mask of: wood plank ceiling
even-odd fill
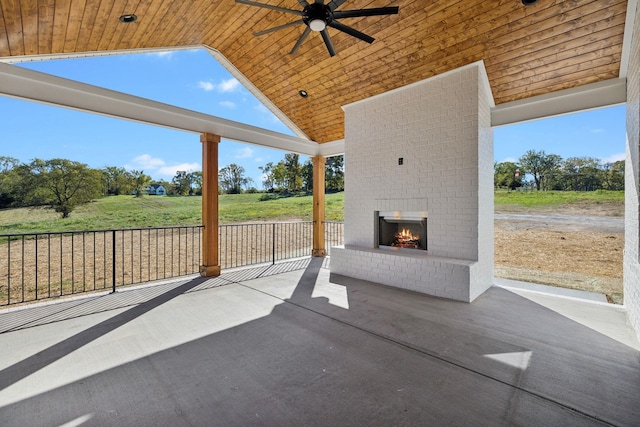
[[[105,51],[126,49],[205,45],[217,49],[313,140],[321,143],[344,138],[344,118],[341,106],[412,83],[481,59],[485,62],[494,98],[497,104],[618,77],[620,65],[627,0],[541,0],[527,8],[518,0],[347,0],[338,10],[399,6],[399,15],[345,19],[340,21],[376,38],[370,45],[331,28],[330,33],[338,56],[330,57],[319,34],[312,33],[294,56],[289,53],[305,28],[300,25],[257,37],[252,33],[299,19],[293,15],[237,3],[229,0],[0,0],[0,56],[11,56]],[[256,0],[291,9],[302,9],[297,0]],[[120,23],[119,16],[135,13],[139,20],[130,24]],[[298,92],[305,89],[310,96],[302,98]]]

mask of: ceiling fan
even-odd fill
[[[398,14],[399,7],[388,7],[353,10],[335,10],[347,0],[332,0],[325,4],[323,0],[297,0],[304,9],[300,10],[290,9],[249,0],[237,0],[235,2],[301,16],[301,19],[282,25],[253,33],[256,37],[300,24],[306,25],[304,32],[293,47],[290,54],[296,53],[311,31],[320,32],[330,56],[335,56],[336,52],[326,27],[331,27],[371,44],[374,38],[337,21],[337,19]]]

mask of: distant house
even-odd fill
[[[147,194],[150,195],[156,195],[163,196],[167,194],[165,187],[159,184],[151,184],[151,185],[147,187]]]

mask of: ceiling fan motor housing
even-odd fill
[[[310,24],[312,21],[319,20],[324,22],[325,26],[330,23],[333,19],[333,15],[329,7],[325,5],[316,3],[311,3],[303,9],[303,22],[307,25],[313,30],[314,30]]]

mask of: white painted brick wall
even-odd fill
[[[624,263],[624,303],[627,309],[629,319],[640,339],[640,216],[639,212],[640,172],[640,7],[636,12],[633,42],[627,76],[627,134],[625,194],[625,240]]]
[[[424,292],[456,299],[472,300],[493,284],[493,135],[490,125],[490,111],[492,99],[483,65],[477,63],[457,70],[345,107],[345,241],[348,249],[332,255],[332,270],[339,273],[395,286],[419,288]],[[384,253],[379,267],[374,264],[352,264],[371,261],[370,255],[351,255],[353,247],[369,250],[374,248],[374,211],[428,211],[428,257],[449,258],[456,269],[436,274],[433,269],[440,265],[425,257],[408,257],[408,267],[388,269],[400,255]],[[446,291],[451,295],[444,295],[440,288],[447,280],[467,289]],[[465,267],[466,274],[460,273],[460,260],[473,261]],[[398,165],[398,158],[403,158],[404,165]],[[458,283],[462,277],[466,277],[466,283]]]

